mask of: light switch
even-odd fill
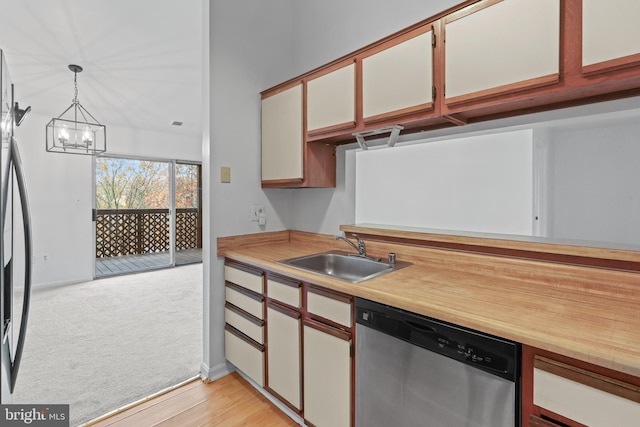
[[[230,167],[224,166],[222,166],[221,169],[221,183],[230,183],[231,181],[231,171]]]

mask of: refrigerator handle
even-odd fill
[[[22,315],[19,334],[13,362],[11,368],[10,391],[13,393],[24,347],[28,318],[31,293],[31,269],[32,259],[31,220],[29,210],[28,198],[22,165],[16,141],[12,137],[11,142],[11,155],[10,162],[13,162],[20,199],[23,222],[25,259],[24,291]]]

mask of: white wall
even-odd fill
[[[553,206],[553,213],[550,224],[550,237],[561,239],[578,239],[640,245],[640,172],[638,165],[640,154],[638,112],[634,118],[562,127],[551,131],[550,152],[551,161],[550,176],[551,202]]]
[[[34,112],[16,130],[23,162],[30,205],[33,230],[33,285],[37,286],[70,283],[93,279],[93,261],[95,254],[93,243],[93,224],[91,220],[93,173],[91,157],[45,152],[45,126],[51,118]],[[184,160],[201,161],[201,140],[196,138],[107,125],[107,147],[110,154],[115,150],[121,155],[149,156],[166,159],[176,158]]]
[[[251,1],[203,0],[203,11],[208,20],[204,25],[205,32],[204,88],[209,88],[205,95],[203,141],[204,209],[203,234],[204,312],[205,328],[202,375],[214,378],[226,372],[224,353],[224,284],[222,259],[216,257],[216,238],[224,236],[286,229],[290,210],[291,190],[278,189],[263,191],[260,186],[261,178],[260,133],[260,92],[286,79],[292,68],[293,23],[292,6],[294,0]],[[263,227],[248,220],[250,205],[260,204],[265,206],[267,224]],[[231,166],[231,183],[220,184],[220,166]]]

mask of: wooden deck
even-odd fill
[[[169,252],[159,252],[157,253],[138,255],[130,255],[96,259],[96,277],[104,277],[156,269],[165,268],[170,266],[170,256]],[[176,252],[176,265],[195,263],[202,261],[202,249],[188,249]]]

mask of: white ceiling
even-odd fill
[[[30,105],[33,111],[57,118],[70,104],[74,95],[73,74],[68,68],[68,64],[78,64],[85,70],[78,74],[79,102],[107,127],[111,124],[195,136],[201,135],[202,121],[202,0],[0,0],[0,48],[4,51],[11,77],[15,85],[16,99],[22,108]],[[185,122],[182,127],[170,126],[173,120]]]

